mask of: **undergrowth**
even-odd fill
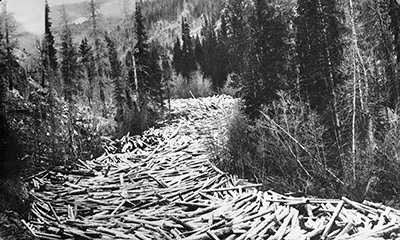
[[[322,124],[318,114],[314,112],[304,103],[293,99],[288,94],[280,93],[280,99],[269,106],[262,109],[261,117],[252,122],[241,112],[241,106],[237,106],[228,122],[224,144],[212,147],[217,164],[224,170],[263,184],[264,189],[273,189],[278,192],[306,196],[312,196],[330,198],[338,198],[344,195],[360,201],[364,199],[376,201],[382,201],[394,198],[400,190],[400,178],[398,174],[400,170],[400,125],[397,121],[388,131],[383,141],[379,143],[373,156],[366,156],[361,150],[357,160],[356,174],[357,180],[349,179],[345,173],[350,171],[344,163],[344,169],[331,167],[327,164],[329,147],[323,138],[327,130]],[[345,162],[349,163],[353,160],[349,148],[345,148]]]
[[[185,79],[180,75],[176,76],[171,84],[172,89],[171,94],[173,98],[179,98],[206,97],[210,96],[214,94],[211,89],[212,89],[212,85],[209,79],[205,78],[199,71],[195,71],[192,75],[190,79]]]

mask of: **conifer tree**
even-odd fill
[[[136,3],[135,22],[136,23],[135,28],[136,39],[137,41],[135,46],[134,57],[136,64],[136,72],[138,87],[139,94],[145,94],[149,93],[150,86],[149,71],[150,47],[148,40],[148,36],[144,24],[144,18],[141,12],[141,8],[139,3]]]
[[[391,51],[387,51],[386,53],[389,65],[388,73],[388,77],[390,77],[390,87],[389,106],[394,109],[398,107],[398,104],[400,100],[400,89],[399,72],[398,67],[400,63],[400,5],[398,1],[394,0],[389,0],[389,9],[388,13],[390,17],[390,24],[389,26],[393,36],[393,40],[392,44],[395,52],[396,63],[393,63],[392,58],[388,56]]]
[[[44,63],[46,69],[47,64],[49,64],[51,69],[54,71],[58,70],[57,69],[57,51],[54,46],[55,42],[54,37],[52,33],[51,26],[52,28],[52,23],[49,16],[50,12],[50,8],[48,4],[48,1],[46,0],[45,5],[45,32],[46,48],[48,57],[44,60],[47,61],[48,58],[49,63]]]
[[[2,34],[1,43],[4,50],[5,55],[3,61],[4,59],[4,64],[1,70],[4,80],[9,89],[12,90],[15,86],[16,81],[19,77],[19,71],[20,66],[17,61],[13,53],[15,47],[15,43],[12,38],[11,34],[15,31],[15,26],[11,22],[12,17],[9,14],[6,9],[6,3],[0,5],[2,8],[0,14],[0,34]]]
[[[148,41],[148,37],[144,25],[145,20],[141,12],[141,7],[139,3],[136,3],[135,20],[135,32],[137,41],[134,48],[133,58],[134,60],[134,72],[135,82],[137,91],[138,101],[138,115],[140,116],[140,120],[138,124],[139,131],[143,131],[144,129],[148,128],[149,124],[150,118],[148,110],[148,102],[150,97],[151,91],[151,82],[149,70],[150,48]]]
[[[83,38],[79,46],[80,63],[82,64],[82,69],[83,75],[88,81],[88,86],[87,95],[88,101],[90,106],[92,106],[93,96],[94,82],[95,72],[95,63],[94,63],[92,47],[90,46],[86,37],[84,38]]]
[[[180,74],[182,70],[181,66],[182,58],[182,54],[181,41],[179,37],[177,37],[174,44],[173,49],[173,66],[177,74]]]
[[[200,68],[203,64],[204,66],[204,55],[203,46],[200,39],[199,35],[198,34],[194,40],[194,51],[196,59],[196,62],[199,64]]]
[[[282,14],[278,14],[278,9],[262,0],[257,0],[253,9],[249,13],[248,24],[251,33],[247,42],[250,43],[246,53],[243,77],[241,90],[245,101],[245,111],[253,121],[258,116],[261,109],[261,105],[271,103],[278,98],[277,91],[283,88],[287,79],[288,74],[286,70],[287,60],[289,54],[289,50],[287,42],[288,36],[288,24],[284,19]]]
[[[150,95],[151,97],[161,108],[163,110],[163,104],[164,96],[163,98],[162,79],[162,72],[161,70],[162,66],[161,57],[162,47],[159,42],[152,42],[150,52],[149,67],[150,91]]]
[[[186,19],[182,17],[182,57],[180,63],[182,77],[185,78],[187,83],[188,83],[192,73],[193,72],[197,69],[196,62],[192,40],[190,33],[190,30],[189,25]]]
[[[76,81],[79,73],[79,67],[77,61],[77,52],[72,39],[72,33],[68,24],[67,16],[66,15],[65,8],[63,8],[63,22],[64,20],[61,36],[60,66],[61,75],[64,82],[64,96],[67,102],[72,103],[74,93],[76,93],[76,89],[77,85]]]
[[[340,161],[332,161],[332,164],[343,164],[343,153],[342,149],[343,143],[339,124],[338,99],[337,95],[338,87],[343,84],[344,77],[341,71],[340,71],[343,59],[343,44],[342,39],[343,27],[339,20],[343,15],[336,1],[332,0],[320,0],[316,1],[306,0],[299,0],[298,3],[297,33],[296,40],[299,65],[300,83],[300,94],[305,101],[309,103],[311,108],[315,110],[321,115],[325,125],[329,130],[325,140],[332,140],[328,144],[331,150],[330,154],[337,156]]]
[[[121,76],[122,68],[120,60],[118,59],[118,55],[114,40],[107,34],[105,34],[105,40],[107,44],[108,52],[108,57],[110,65],[110,75],[114,85],[114,99],[116,103],[117,109],[116,121],[121,124],[124,120],[124,105],[125,101],[124,92],[124,85],[123,87]]]
[[[101,38],[102,32],[99,26],[98,19],[98,15],[97,8],[96,4],[94,0],[90,0],[90,19],[92,27],[90,34],[93,39],[94,43],[93,53],[93,57],[95,65],[95,79],[97,80],[99,88],[99,94],[100,100],[102,104],[102,113],[104,118],[106,115],[106,110],[104,86],[104,71],[106,68],[106,63],[103,61],[106,59],[105,52],[105,48]]]
[[[223,14],[226,20],[227,36],[227,41],[226,45],[228,46],[229,61],[228,72],[234,73],[233,79],[235,79],[232,85],[239,88],[240,84],[239,79],[240,79],[239,75],[244,71],[243,66],[244,68],[243,60],[248,47],[247,40],[249,33],[249,29],[247,25],[246,12],[248,7],[245,6],[245,1],[241,0],[230,0],[226,2],[226,7]]]
[[[223,87],[226,81],[228,73],[228,61],[227,50],[225,43],[227,41],[225,33],[223,35],[220,30],[220,35],[219,37],[214,29],[214,23],[206,20],[204,25],[202,29],[203,40],[203,44],[199,46],[197,44],[195,47],[195,51],[200,52],[200,57],[201,57],[198,61],[201,68],[203,72],[205,77],[211,78],[213,88],[216,92]],[[202,47],[201,52],[196,48]]]

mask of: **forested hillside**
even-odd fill
[[[51,7],[46,2],[45,15],[45,35],[34,43],[35,49],[23,50],[18,43],[20,39],[26,42],[13,26],[12,18],[3,3],[0,21],[0,127],[1,137],[0,176],[14,178],[62,165],[72,169],[71,162],[91,158],[100,153],[102,144],[122,135],[141,133],[161,120],[169,118],[169,98],[198,97],[224,93],[241,98],[241,104],[230,118],[224,145],[211,145],[216,162],[226,170],[262,183],[264,187],[295,194],[328,197],[347,195],[355,199],[397,200],[400,189],[400,177],[398,104],[400,99],[400,3],[395,0],[376,1],[330,0],[227,0],[223,1],[191,0],[156,0],[135,2],[124,0],[92,0],[82,3]],[[0,187],[11,205],[0,206],[0,210],[13,208],[20,209],[16,201],[11,201],[3,180]],[[15,199],[21,199],[19,190],[13,189]]]

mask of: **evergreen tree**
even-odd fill
[[[186,80],[188,84],[191,75],[196,69],[197,71],[196,61],[194,53],[194,50],[191,36],[190,35],[190,29],[186,19],[182,17],[182,57],[180,63],[182,77],[186,79]]]
[[[163,98],[162,79],[162,72],[161,70],[162,64],[160,56],[162,51],[163,51],[162,47],[159,42],[152,42],[150,51],[149,68],[150,89],[150,95],[153,100],[163,109],[163,104],[164,96]]]
[[[247,26],[246,11],[248,11],[248,7],[243,0],[230,0],[226,2],[226,7],[223,14],[226,20],[227,36],[227,41],[226,45],[228,46],[229,61],[228,72],[234,73],[233,80],[234,78],[233,86],[239,88],[240,84],[239,80],[242,79],[238,76],[244,71],[243,66],[244,66],[243,61],[246,52],[248,48],[247,40],[249,35],[249,27]]]
[[[135,28],[136,39],[137,41],[135,46],[134,57],[136,64],[136,74],[139,94],[147,94],[150,88],[149,69],[150,47],[148,40],[148,36],[145,29],[144,22],[144,18],[141,12],[141,8],[139,3],[136,3],[135,22],[136,23]]]
[[[173,66],[177,74],[180,74],[182,71],[181,63],[182,61],[182,54],[181,41],[179,37],[177,37],[173,47]]]
[[[105,40],[107,44],[108,52],[108,57],[110,65],[110,75],[114,85],[114,98],[116,103],[117,109],[116,122],[120,123],[124,121],[124,105],[125,101],[124,92],[124,85],[123,87],[121,76],[122,68],[120,60],[118,59],[118,55],[114,40],[112,40],[108,34],[105,34]]]
[[[387,74],[390,79],[389,83],[390,87],[389,105],[392,109],[396,109],[400,100],[400,89],[399,72],[398,67],[400,63],[400,5],[398,1],[394,0],[389,0],[389,9],[388,13],[390,17],[390,28],[393,38],[392,44],[395,52],[396,63],[392,62],[392,57],[390,57],[392,51],[387,51],[385,55],[387,56],[386,58],[389,65],[387,70],[388,74]]]
[[[55,41],[51,29],[52,23],[49,16],[50,12],[50,8],[48,4],[48,1],[46,0],[45,5],[45,32],[46,48],[48,57],[48,63],[45,63],[45,67],[49,64],[50,68],[54,71],[58,70],[57,69],[57,52],[54,46]]]
[[[258,115],[262,105],[271,103],[278,98],[277,91],[283,88],[286,84],[288,75],[286,67],[289,50],[287,42],[289,37],[288,28],[289,23],[285,19],[283,14],[278,14],[276,7],[261,0],[257,0],[253,9],[249,13],[248,24],[251,33],[247,41],[249,46],[246,54],[241,91],[245,100],[245,111],[253,121]]]
[[[98,20],[99,16],[97,10],[97,6],[94,0],[90,0],[90,19],[92,27],[90,34],[93,39],[94,45],[93,52],[93,56],[95,67],[95,79],[97,80],[99,88],[99,94],[100,100],[102,104],[102,111],[103,117],[106,117],[106,110],[104,86],[104,72],[107,65],[105,61],[106,57],[106,51],[101,37],[103,33],[102,32],[99,26]]]
[[[344,28],[339,20],[343,18],[342,14],[335,0],[321,0],[317,1],[305,0],[298,0],[297,34],[296,38],[298,59],[299,63],[300,93],[304,100],[310,104],[311,109],[316,110],[322,117],[324,125],[329,129],[325,136],[326,143],[329,148],[329,154],[336,157],[340,161],[333,160],[329,164],[339,165],[339,169],[344,160],[342,148],[343,144],[338,108],[338,88],[344,83],[344,77],[341,69],[343,58],[343,40],[342,35]]]
[[[320,112],[327,108],[331,108],[334,93],[338,85],[344,82],[339,70],[341,65],[343,44],[341,42],[340,23],[337,21],[340,16],[335,2],[331,0],[318,1],[304,0],[299,0],[298,5],[298,16],[297,26],[298,30],[297,37],[297,50],[300,64],[299,68],[300,72],[300,87],[302,90],[302,95],[305,99],[309,99],[310,104],[313,109],[318,109]]]
[[[200,47],[194,49],[201,53],[199,64],[200,65],[205,77],[211,78],[212,84],[214,91],[219,91],[224,85],[226,81],[228,73],[228,61],[227,50],[225,43],[227,41],[226,36],[220,32],[220,36],[218,36],[214,29],[214,24],[209,22],[206,19],[204,27],[202,28],[203,42],[201,51],[196,49]]]
[[[82,71],[85,78],[87,78],[88,82],[88,86],[87,95],[90,107],[92,105],[93,97],[94,82],[95,72],[95,65],[93,57],[92,47],[90,46],[86,37],[84,38],[83,38],[79,46],[80,63],[82,64]]]
[[[138,130],[141,131],[148,128],[150,122],[150,118],[148,108],[148,103],[151,98],[151,85],[149,61],[150,57],[150,47],[148,41],[148,37],[144,25],[145,20],[141,12],[141,7],[139,3],[136,3],[135,22],[136,45],[135,45],[133,54],[134,64],[135,90],[137,88],[138,103],[136,111],[140,119],[138,119]]]
[[[203,47],[199,36],[198,34],[194,40],[194,51],[196,59],[196,61],[199,65],[200,67],[204,65],[204,54]]]
[[[64,82],[64,96],[67,102],[72,103],[73,99],[73,95],[76,93],[77,87],[76,79],[77,79],[79,72],[79,67],[77,61],[77,54],[76,49],[74,45],[72,37],[72,33],[68,25],[66,13],[64,7],[63,14],[63,19],[64,23],[61,34],[61,44],[60,59],[61,57],[60,65],[60,69],[62,78]]]
[[[13,40],[11,35],[15,30],[15,26],[11,22],[13,17],[7,13],[6,9],[6,5],[1,6],[5,8],[0,12],[0,33],[2,36],[0,39],[4,54],[2,61],[4,61],[2,65],[1,72],[4,82],[8,87],[11,90],[15,88],[18,80],[20,77],[20,66],[16,58],[13,53],[16,44]]]

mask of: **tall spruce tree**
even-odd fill
[[[239,75],[244,72],[243,66],[244,68],[243,59],[245,58],[245,54],[248,48],[247,40],[249,35],[249,28],[247,25],[247,19],[246,12],[248,7],[243,0],[230,0],[226,2],[226,6],[223,14],[226,20],[227,36],[227,42],[229,59],[228,72],[234,73],[233,76],[233,86],[239,88],[240,84],[240,79]]]
[[[179,37],[177,37],[174,44],[173,49],[173,64],[172,64],[177,74],[180,74],[182,70],[181,64],[182,60],[182,54],[181,41]]]
[[[283,14],[280,14],[274,5],[268,4],[262,0],[257,0],[253,8],[249,13],[248,24],[251,33],[247,42],[250,43],[246,54],[242,86],[242,92],[245,103],[245,111],[253,120],[258,116],[262,104],[269,104],[278,98],[277,91],[283,88],[288,75],[286,66],[289,53],[288,43],[287,45],[289,35],[288,30],[289,23],[285,21]]]
[[[121,77],[122,67],[121,63],[118,57],[118,53],[115,45],[115,41],[107,34],[105,34],[105,40],[107,45],[108,51],[108,56],[110,67],[110,74],[112,81],[114,85],[114,98],[117,109],[116,122],[120,123],[124,122],[124,107],[125,103],[124,88]]]
[[[338,87],[343,84],[344,77],[340,69],[343,61],[343,26],[339,20],[343,18],[337,2],[333,0],[320,0],[316,1],[306,0],[298,0],[298,16],[296,24],[297,30],[296,42],[299,65],[300,89],[302,98],[309,103],[311,108],[318,111],[321,114],[325,124],[329,130],[325,140],[330,141],[327,145],[329,145],[331,150],[330,154],[337,156],[340,161],[332,161],[331,164],[340,165],[343,163],[343,154],[342,147],[344,143],[341,135],[338,108],[338,99],[337,95]]]
[[[73,99],[73,95],[76,93],[77,85],[76,81],[79,74],[79,68],[77,60],[78,55],[75,46],[73,42],[71,29],[68,24],[68,21],[66,13],[65,8],[63,8],[63,26],[61,34],[60,65],[60,69],[62,78],[64,82],[64,97],[67,102],[72,103]]]
[[[95,65],[93,57],[93,53],[92,48],[89,44],[87,38],[85,38],[87,37],[83,38],[79,46],[79,50],[80,62],[82,69],[81,69],[83,77],[87,79],[88,83],[87,95],[88,101],[90,106],[92,106],[93,98],[94,80],[95,76]]]
[[[148,108],[148,103],[151,97],[151,81],[149,72],[150,46],[148,42],[148,38],[146,30],[144,24],[145,21],[141,11],[141,7],[139,3],[136,3],[135,20],[135,32],[137,41],[134,48],[134,68],[135,82],[137,91],[138,101],[138,108],[137,110],[140,117],[140,121],[138,122],[139,128],[138,126],[139,131],[143,131],[149,127],[150,118]]]
[[[149,68],[150,90],[150,95],[151,97],[161,108],[163,111],[163,101],[164,101],[162,85],[162,73],[161,69],[162,67],[161,63],[162,65],[161,52],[163,51],[162,47],[159,42],[152,41],[150,51]]]
[[[390,28],[393,38],[392,44],[395,52],[396,63],[393,62],[389,56],[391,54],[391,50],[386,53],[389,65],[388,68],[388,76],[391,78],[390,83],[390,87],[389,106],[393,109],[400,107],[398,106],[400,99],[400,84],[399,75],[400,53],[400,5],[398,1],[394,0],[389,0],[389,9],[388,13],[390,17]]]
[[[149,68],[150,50],[150,46],[148,42],[148,37],[147,33],[145,29],[144,22],[145,21],[141,11],[141,7],[139,3],[136,3],[135,22],[136,23],[135,28],[136,39],[137,41],[135,46],[134,57],[136,64],[136,72],[138,88],[139,94],[148,94],[150,87]]]
[[[95,78],[98,83],[99,89],[99,94],[100,100],[102,104],[102,111],[103,117],[107,117],[106,116],[105,91],[104,92],[105,87],[104,80],[104,72],[107,65],[105,61],[106,57],[106,52],[102,38],[102,32],[99,25],[99,17],[96,4],[94,0],[90,0],[89,7],[90,13],[90,19],[92,27],[90,34],[94,42],[93,55],[95,66]]]
[[[226,31],[226,29],[219,31],[219,36],[214,29],[215,22],[213,21],[210,22],[206,20],[204,25],[202,29],[203,43],[202,45],[198,46],[199,45],[196,40],[195,51],[197,52],[196,57],[203,72],[205,77],[211,78],[212,86],[214,91],[218,92],[224,85],[226,81],[228,73],[228,60],[226,44],[227,39],[226,36],[226,32],[222,33],[222,31]],[[200,51],[197,49],[201,47]]]
[[[182,49],[181,51],[182,55],[180,63],[182,77],[185,78],[187,83],[188,83],[192,73],[193,72],[198,69],[197,68],[196,61],[194,53],[193,43],[191,38],[189,25],[186,18],[182,18]]]
[[[54,37],[51,30],[52,24],[49,14],[50,14],[50,8],[48,4],[48,1],[46,0],[45,5],[45,34],[46,46],[47,58],[44,60],[47,62],[48,60],[48,63],[45,63],[45,67],[49,64],[50,68],[54,71],[58,70],[57,69],[57,51],[54,46],[55,42]]]

